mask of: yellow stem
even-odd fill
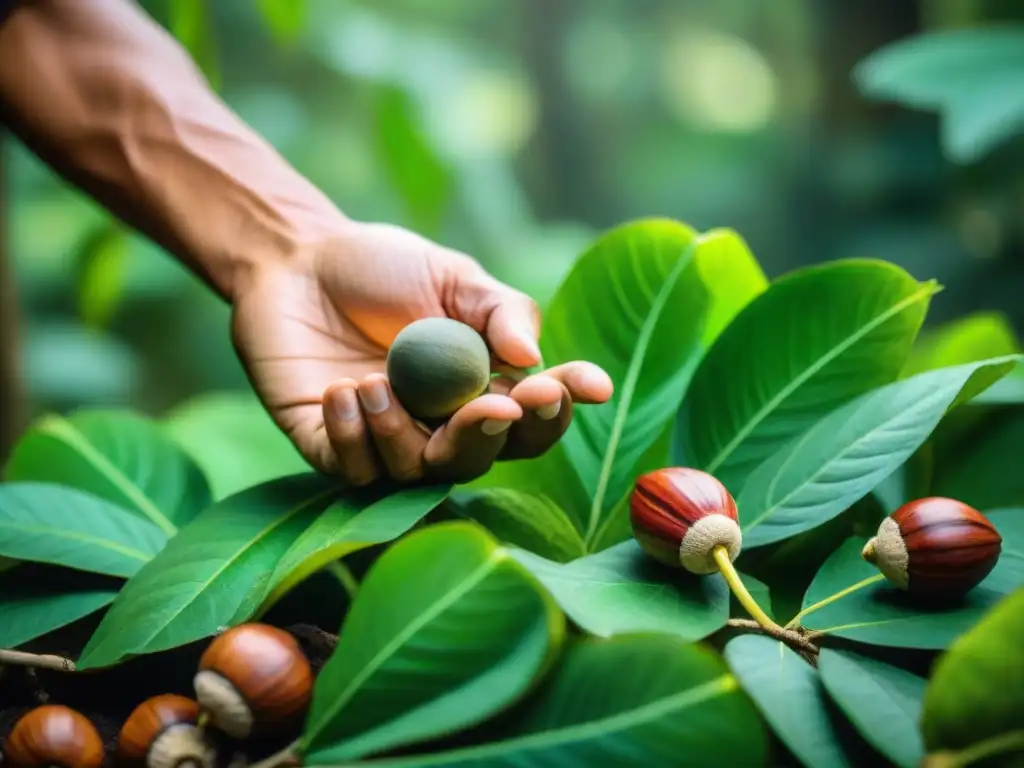
[[[780,626],[773,621],[760,607],[743,584],[729,556],[728,551],[725,546],[719,545],[713,548],[712,555],[719,569],[733,593],[744,608],[756,622],[766,629],[781,630]]]
[[[830,596],[809,606],[802,610],[787,623],[785,628],[790,629],[800,624],[801,620],[810,614],[850,594],[880,581],[885,578],[883,574],[879,573],[865,579],[837,592]]]

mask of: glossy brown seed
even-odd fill
[[[980,584],[993,570],[1001,553],[1001,536],[989,520],[974,508],[957,500],[943,497],[928,497],[908,502],[881,523],[877,534],[864,549],[863,558],[874,563],[891,583],[914,594],[929,597],[956,597],[964,594]]]
[[[630,521],[634,537],[645,552],[662,563],[700,574],[714,573],[718,569],[711,555],[716,546],[725,546],[732,561],[739,555],[742,543],[735,501],[724,486],[710,474],[692,468],[672,467],[646,473],[637,479],[630,498]]]
[[[231,735],[242,738],[255,726],[271,728],[289,723],[306,711],[311,697],[313,677],[309,663],[292,635],[276,627],[253,623],[238,626],[228,630],[214,640],[201,657],[196,682],[197,694],[202,707],[210,711],[215,723]]]
[[[89,720],[79,713],[67,707],[56,705],[45,705],[29,711],[15,724],[7,738],[3,753],[3,768],[48,768],[55,765],[64,768],[100,768],[104,760],[104,747],[99,733]]]
[[[148,699],[138,706],[127,719],[120,732],[116,752],[119,761],[126,765],[145,765],[154,744],[176,726],[196,726],[199,714],[199,705],[194,700],[174,694],[165,694]]]

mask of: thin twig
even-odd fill
[[[733,618],[728,620],[727,624],[732,627],[760,632],[783,642],[796,650],[808,655],[817,656],[818,648],[806,637],[798,631],[782,628],[775,625],[765,626],[753,620]]]
[[[0,650],[0,665],[19,666],[47,669],[68,672],[74,672],[76,668],[75,662],[70,659],[56,655],[42,654],[43,655],[11,650]]]

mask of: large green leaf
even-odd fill
[[[932,494],[955,498],[982,510],[1008,506],[1024,506],[1024,472],[1020,472],[1021,452],[1024,448],[1024,409],[1001,414],[989,425],[972,433],[969,440],[949,441],[936,459],[934,478],[930,490]]]
[[[563,510],[547,496],[527,493],[507,488],[457,490],[450,499],[449,510],[462,517],[478,522],[504,543],[520,548],[557,562],[566,562],[582,557],[586,554],[581,536]]]
[[[540,580],[571,619],[589,633],[600,636],[649,631],[673,634],[688,640],[697,640],[708,636],[724,626],[729,617],[729,591],[720,574],[700,578],[681,569],[671,569],[653,561],[645,555],[635,541],[630,540],[590,556],[563,565],[522,550],[514,550],[512,555]]]
[[[25,482],[0,485],[0,555],[27,561],[47,563],[95,573],[129,578],[160,552],[168,539],[159,528],[104,499],[64,486]]]
[[[853,75],[862,91],[877,99],[895,100],[912,107],[937,110],[942,116],[943,143],[949,155],[958,161],[969,162],[978,159],[1013,134],[1024,130],[1024,91],[1019,87],[1024,74],[1024,27],[952,29],[917,35],[890,44],[873,53],[857,66]]]
[[[578,359],[593,361],[609,373],[616,387],[610,403],[578,410],[560,445],[585,490],[585,513],[570,509],[589,549],[638,471],[646,470],[637,463],[673,420],[688,381],[710,341],[744,305],[765,288],[764,275],[740,238],[730,231],[713,231],[699,236],[687,226],[668,220],[645,220],[618,227],[605,234],[578,260],[548,307],[541,343],[547,365]]]
[[[766,734],[755,709],[717,655],[709,650],[670,636],[654,634],[622,636],[610,639],[584,638],[569,645],[554,673],[503,728],[494,741],[439,753],[368,762],[380,768],[418,768],[422,766],[472,766],[476,768],[551,768],[555,766],[591,766],[603,768],[631,768],[642,765],[682,768],[759,768],[767,762]]]
[[[772,729],[789,750],[808,768],[844,768],[856,765],[843,745],[827,705],[827,699],[818,673],[783,643],[764,636],[746,635],[729,640],[724,650],[725,659]]]
[[[5,468],[4,480],[55,483],[80,489],[110,501],[145,518],[171,536],[210,503],[210,492],[205,477],[188,456],[163,434],[157,425],[142,416],[127,411],[81,410],[67,418],[55,415],[43,417],[26,432],[16,446]]]
[[[884,581],[873,566],[863,560],[860,553],[868,538],[858,537],[850,539],[826,561],[812,582],[804,598],[801,620],[806,628],[869,644],[888,646],[941,650],[969,629],[998,601],[1024,582],[1024,509],[1007,509],[985,513],[1004,539],[999,561],[989,576],[958,603],[946,606],[924,605]]]
[[[351,489],[338,499],[303,532],[279,559],[267,585],[266,595],[259,610],[261,614],[303,580],[330,563],[358,550],[397,538],[406,532],[445,499],[452,486],[446,484],[397,489],[385,484],[366,489]]]
[[[821,680],[830,696],[839,706],[864,738],[879,751],[901,768],[917,768],[924,753],[920,729],[921,704],[927,680],[904,669],[856,653],[825,648],[820,651],[818,667]]]
[[[1006,357],[925,372],[866,393],[834,411],[768,459],[748,477],[737,500],[745,548],[774,543],[823,524],[851,506],[911,457],[961,395],[989,384],[1014,366],[1018,357]]]
[[[187,401],[166,415],[162,425],[173,441],[182,447],[200,466],[209,480],[215,500],[219,500],[257,484],[310,470],[309,465],[286,436],[277,426],[252,391],[205,394]]]
[[[1012,372],[987,390],[976,397],[973,402],[977,404],[1006,405],[1019,405],[1024,404],[1024,362],[1020,362]]]
[[[318,677],[300,748],[312,764],[345,761],[457,731],[485,720],[523,696],[560,651],[565,631],[564,617],[533,577],[478,525],[462,521],[438,524],[415,534],[392,546],[370,570],[345,620],[336,649]]]
[[[0,648],[13,648],[87,616],[109,605],[115,598],[118,592],[117,587],[97,587],[73,588],[65,584],[42,584],[27,580],[19,573],[13,572],[0,575]]]
[[[718,338],[694,375],[680,414],[682,438],[677,446],[676,463],[699,467],[717,476],[735,495],[740,493],[750,472],[828,413],[857,396],[896,379],[923,320],[931,297],[938,289],[934,282],[920,283],[894,264],[868,259],[851,259],[801,269],[784,276],[742,310]]]
[[[907,376],[926,371],[992,358],[1016,354],[1022,352],[1012,325],[1003,313],[985,311],[973,313],[938,327],[922,331],[910,353],[903,375]]]
[[[929,752],[969,750],[1015,743],[1018,761],[1024,761],[1024,619],[1024,584],[992,608],[977,625],[958,639],[936,665],[924,698],[922,725],[926,745]]]
[[[80,655],[79,669],[109,666],[129,656],[170,649],[214,634],[222,628],[246,620],[262,598],[271,574],[281,557],[310,524],[344,492],[331,479],[311,473],[272,481],[227,498],[206,510],[167,544],[161,553],[147,564],[125,586]]]

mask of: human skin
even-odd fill
[[[449,316],[482,332],[497,362],[518,370],[538,364],[539,313],[533,300],[494,279],[472,258],[393,225],[351,220],[239,118],[213,92],[184,49],[130,0],[34,0],[20,4],[0,27],[0,119],[59,174],[176,257],[232,305],[231,338],[253,386],[269,413],[314,468],[360,486],[380,478],[467,481],[485,473],[496,460],[534,457],[549,449],[569,426],[574,404],[605,403],[612,395],[612,383],[603,369],[583,361],[567,363],[527,377],[497,377],[489,392],[468,403],[432,434],[412,419],[391,394],[385,371],[386,349],[404,324],[426,316]]]

